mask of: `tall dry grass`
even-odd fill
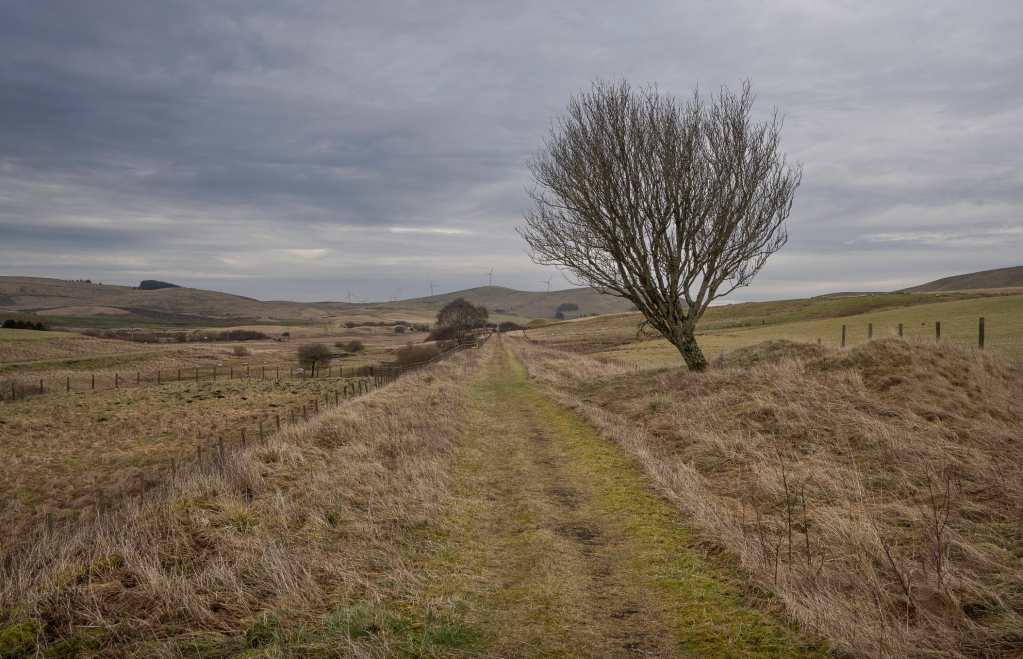
[[[1012,357],[950,346],[921,345],[881,339],[849,350],[823,350],[811,345],[774,342],[739,351],[700,375],[676,368],[630,376],[580,355],[571,355],[521,341],[515,344],[534,378],[546,383],[553,398],[575,408],[640,460],[660,490],[714,540],[737,557],[754,584],[777,593],[793,617],[847,654],[870,657],[1023,657],[1023,362]]]
[[[37,650],[106,655],[179,656],[190,643],[199,653],[219,642],[254,647],[286,641],[305,651],[348,656],[387,654],[385,628],[364,636],[352,635],[342,623],[329,643],[303,630],[307,621],[332,611],[412,597],[421,575],[413,557],[429,540],[428,528],[439,518],[467,402],[464,385],[481,351],[469,351],[402,378],[390,386],[334,408],[300,426],[282,430],[267,441],[179,471],[177,482],[152,484],[146,497],[123,502],[100,521],[95,513],[74,526],[58,527],[50,538],[43,529],[3,539],[0,548],[0,650],[30,654]]]

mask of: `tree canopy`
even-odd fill
[[[768,259],[788,241],[785,226],[801,176],[801,165],[789,166],[779,149],[781,122],[776,109],[770,119],[756,124],[750,115],[754,98],[750,81],[744,81],[739,96],[725,88],[706,102],[696,89],[688,103],[649,87],[634,92],[624,79],[617,83],[597,81],[590,92],[571,98],[567,115],[559,118],[536,158],[528,162],[534,186],[528,193],[536,206],[525,213],[527,227],[519,229],[536,263],[557,266],[574,274],[578,283],[632,301],[648,323],[678,348],[690,369],[703,370],[708,364],[694,337],[695,325],[713,300],[749,284]]]

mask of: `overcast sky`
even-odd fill
[[[338,300],[348,294],[377,301],[425,295],[430,276],[440,293],[487,284],[491,267],[497,284],[524,290],[569,286],[554,270],[532,265],[514,228],[523,224],[529,159],[567,102],[597,78],[619,77],[681,96],[752,79],[761,118],[777,107],[785,119],[781,149],[805,168],[789,224],[790,240],[737,300],[799,297],[840,290],[891,290],[954,274],[1023,264],[1023,2],[642,2],[286,2],[6,0],[0,4],[0,273],[133,284],[151,278],[265,299]]]

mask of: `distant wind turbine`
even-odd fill
[[[430,277],[428,277],[429,282],[430,280],[430,284],[428,287],[431,297],[433,294],[433,290],[435,286]]]
[[[543,283],[547,284],[548,288],[548,292],[551,292],[551,279],[553,278],[553,274],[548,280],[540,280],[541,283]]]
[[[349,288],[346,288],[348,294],[345,299],[346,302],[349,303],[352,296],[352,295]]]
[[[489,271],[488,276],[490,279],[490,286],[494,285],[493,284],[493,270],[494,268],[492,266],[490,273]]]

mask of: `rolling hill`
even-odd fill
[[[1023,288],[1023,266],[1016,266],[952,276],[940,279],[914,287],[903,289],[896,292],[919,293],[924,293],[986,289],[1015,288]]]
[[[384,303],[369,303],[261,301],[247,297],[183,287],[162,288],[155,290],[135,290],[130,287],[28,277],[0,277],[0,312],[26,314],[55,319],[81,319],[83,325],[88,325],[88,319],[109,319],[166,321],[170,323],[235,320],[252,321],[304,320],[311,322],[323,322],[336,319],[430,322],[444,304],[458,297],[486,306],[495,316],[497,322],[507,319],[519,321],[542,317],[553,317],[561,305],[575,305],[577,309],[565,310],[566,317],[622,312],[631,309],[631,303],[618,298],[603,296],[593,289],[581,288],[550,292],[524,292],[496,286],[487,286],[422,298]]]

